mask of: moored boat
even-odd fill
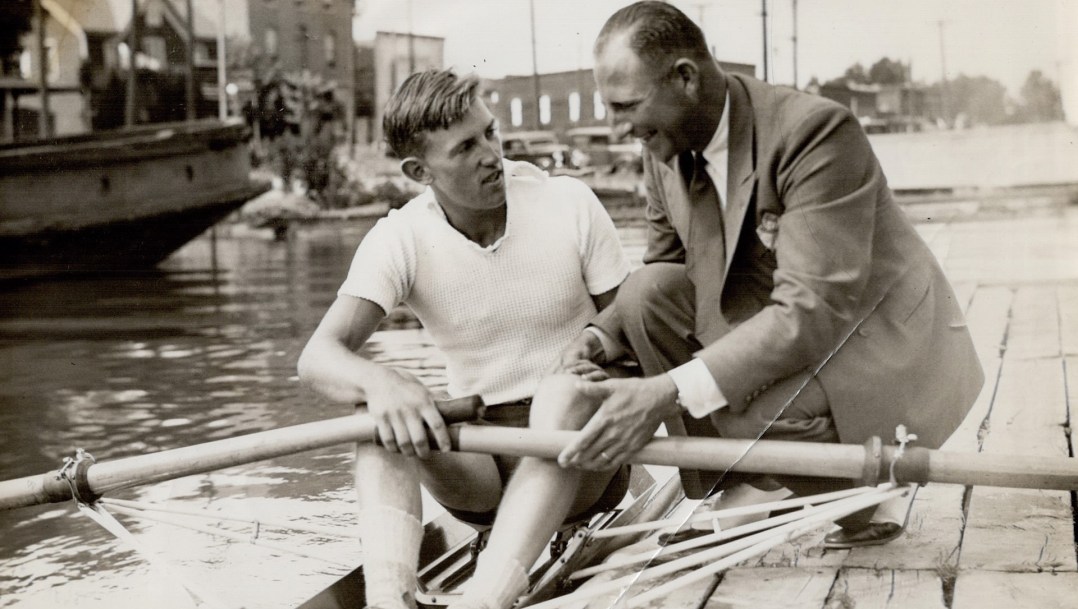
[[[0,272],[0,279],[7,279],[71,273],[122,272],[150,268],[247,201],[270,188],[268,182],[251,180],[246,125],[239,120],[209,120],[149,125],[113,131],[0,146]]]

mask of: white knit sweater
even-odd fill
[[[530,164],[506,161],[507,191],[507,225],[503,238],[483,249],[450,226],[430,189],[379,221],[361,242],[339,294],[371,300],[387,312],[403,301],[414,312],[447,358],[448,393],[453,396],[480,394],[488,405],[531,397],[543,373],[596,313],[590,295],[604,293],[619,285],[630,271],[612,222],[594,194],[580,181],[567,177],[550,177]]]

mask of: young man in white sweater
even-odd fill
[[[612,222],[593,193],[583,183],[568,177],[550,177],[533,166],[503,160],[497,122],[478,95],[478,80],[444,71],[428,71],[409,76],[387,105],[384,121],[385,140],[400,158],[403,173],[428,189],[377,223],[360,244],[345,282],[299,359],[300,379],[329,399],[357,404],[374,418],[383,447],[362,443],[356,449],[356,476],[368,606],[389,609],[413,608],[419,546],[422,537],[420,483],[457,518],[479,525],[490,524],[503,495],[513,504],[514,530],[481,557],[475,581],[495,585],[481,594],[510,599],[527,587],[527,571],[564,517],[600,508],[604,498],[618,501],[624,492],[624,472],[563,470],[554,461],[503,459],[486,455],[449,453],[450,439],[428,389],[410,373],[371,361],[358,352],[388,312],[402,302],[412,309],[446,357],[449,396],[480,395],[487,405],[487,424],[580,429],[592,412],[552,396],[533,410],[529,401],[564,349],[598,311],[609,304],[629,270]],[[571,372],[591,377],[604,373],[585,367]],[[428,445],[428,428],[437,445]]]

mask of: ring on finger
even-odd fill
[[[599,456],[603,458],[603,459],[607,461],[611,461],[614,459],[604,451],[600,451]]]

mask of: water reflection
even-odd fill
[[[5,286],[0,299],[0,480],[55,470],[62,458],[82,446],[100,459],[150,452],[349,413],[350,407],[322,402],[298,384],[294,365],[300,349],[331,302],[366,226],[305,229],[283,244],[260,236],[235,236],[194,241],[171,258],[161,271],[122,277],[48,281]],[[188,606],[169,584],[150,571],[132,552],[64,504],[0,513],[0,606],[50,607],[74,603],[81,607]],[[256,517],[352,523],[350,456],[344,447],[231,469],[121,493],[120,497],[187,502],[200,508],[238,510]],[[168,557],[234,606],[290,607],[327,584],[341,569],[310,560],[274,556],[266,551],[164,526],[129,522],[149,545],[167,549]],[[443,382],[422,332],[381,333],[393,346],[372,344],[372,352],[414,367],[435,386]],[[313,540],[323,554],[335,555],[346,565],[358,561],[358,547],[352,542]]]

